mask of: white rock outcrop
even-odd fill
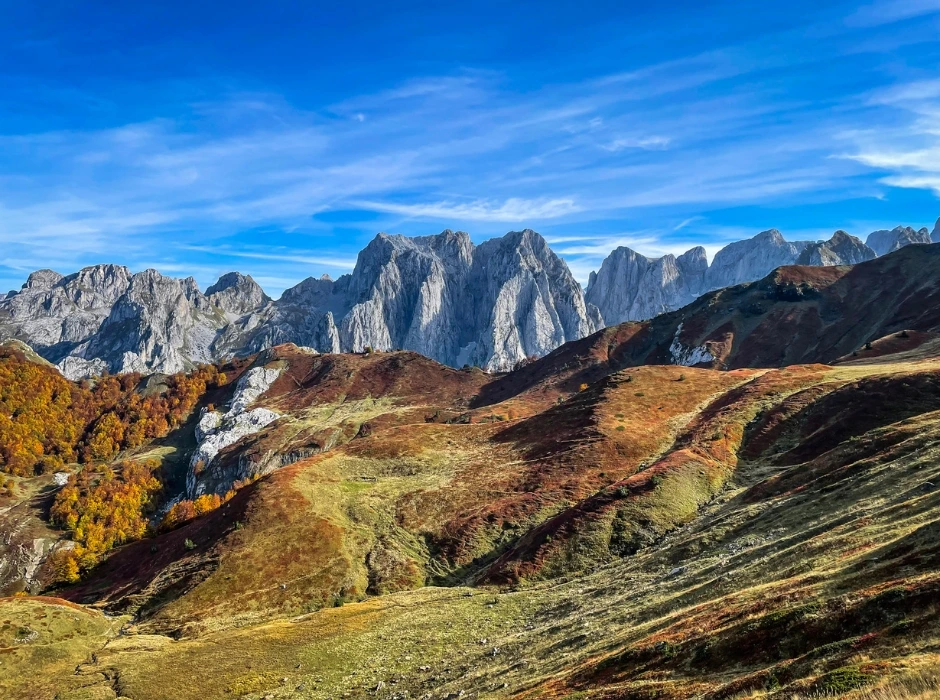
[[[247,436],[258,432],[279,418],[279,414],[264,407],[247,408],[264,394],[282,372],[282,368],[254,367],[247,371],[238,381],[229,409],[226,413],[204,410],[195,429],[197,445],[191,457],[187,477],[187,496],[194,498],[206,492],[206,485],[201,475],[213,466],[213,461],[220,451]]]
[[[679,323],[669,349],[672,358],[673,364],[678,365],[691,367],[703,363],[708,363],[714,361],[715,357],[711,354],[705,346],[685,346],[680,340],[680,335],[683,324]]]

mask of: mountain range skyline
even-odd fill
[[[691,253],[697,248],[702,248],[707,266],[712,264],[717,253],[731,245],[755,238],[768,231],[777,231],[789,242],[824,242],[836,232],[843,232],[867,244],[879,234],[888,234],[899,229],[909,230],[915,233],[926,231],[930,242],[940,242],[940,216],[931,226],[898,224],[870,231],[866,234],[854,233],[841,228],[813,237],[788,235],[775,227],[767,229],[739,239],[729,240],[720,245],[692,245],[686,248],[680,245],[667,250],[656,246],[645,248],[642,241],[635,247],[624,244],[613,247],[599,259],[596,266],[588,269],[572,263],[564,253],[566,240],[544,235],[545,240],[566,264],[582,288],[586,290],[605,262],[616,250],[625,249],[651,260],[656,260],[670,255],[677,257]],[[79,270],[102,265],[120,265],[135,273],[151,269],[181,279],[192,278],[200,289],[208,291],[230,273],[251,277],[266,295],[278,300],[282,293],[306,280],[322,278],[334,279],[353,272],[358,255],[348,267],[338,274],[313,271],[284,288],[267,286],[262,283],[264,276],[257,276],[251,273],[249,264],[223,269],[207,277],[199,274],[187,274],[187,270],[176,266],[139,268],[117,260],[106,259],[77,268],[65,268],[68,272],[63,273],[50,267],[40,267],[27,271],[21,281],[10,287],[6,293],[18,291],[26,285],[31,274],[41,270],[49,270],[66,275]],[[378,231],[369,242],[380,236],[400,236],[406,238],[417,238],[438,235],[425,233],[411,236],[399,233]],[[445,228],[439,233],[456,232],[466,234],[474,241],[474,235],[460,229]],[[882,255],[887,251],[875,243],[876,254]],[[505,234],[495,235],[483,240],[500,237],[514,232],[508,230]],[[797,264],[825,264],[806,261]],[[905,243],[926,241],[908,239]],[[528,227],[518,230],[534,230]]]
[[[644,321],[684,308],[711,291],[756,282],[780,267],[798,265],[813,267],[850,266],[880,258],[912,245],[940,242],[940,218],[933,231],[900,226],[870,233],[865,242],[839,229],[824,241],[788,241],[774,228],[720,249],[710,263],[701,245],[681,254],[650,258],[624,247],[613,249],[584,289],[543,236],[528,228],[475,244],[466,232],[446,230],[433,236],[409,237],[379,233],[359,254],[353,272],[337,277],[308,277],[273,300],[250,275],[230,271],[202,291],[194,277],[176,278],[151,268],[134,274],[125,266],[106,264],[88,267],[67,275],[46,268],[32,272],[22,288],[0,297],[0,340],[22,341],[72,380],[119,372],[177,372],[291,343],[325,353],[411,350],[451,367],[477,366],[491,372],[509,371],[597,331],[627,321]]]
[[[940,95],[935,67],[940,61],[940,6],[933,0],[813,3],[802,0],[751,15],[729,1],[665,8],[603,2],[579,13],[555,4],[485,2],[457,8],[418,2],[403,8],[330,8],[279,3],[272,7],[191,6],[169,1],[146,9],[11,6],[0,34],[0,183],[0,289],[15,288],[36,268],[75,269],[105,260],[195,277],[204,285],[229,269],[245,270],[274,295],[315,271],[336,277],[352,268],[357,253],[380,229],[414,236],[449,227],[471,231],[474,244],[525,226],[542,232],[581,281],[619,244],[655,256],[703,245],[709,253],[726,243],[775,226],[795,240],[823,238],[839,227],[857,235],[905,221],[930,222],[940,189],[935,121]]]

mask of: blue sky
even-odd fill
[[[205,287],[227,269],[251,273],[272,295],[308,276],[351,271],[357,253],[379,230],[416,236],[450,228],[467,230],[476,241],[528,226],[542,232],[583,282],[612,248],[625,244],[651,256],[703,244],[711,254],[724,243],[775,226],[791,239],[826,237],[838,227],[858,235],[893,225],[934,226],[940,204],[940,0],[763,3],[675,2],[662,9],[632,2],[331,3],[163,2],[0,2],[0,289],[19,288],[30,270],[48,266],[65,273],[102,261],[194,277]]]

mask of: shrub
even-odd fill
[[[195,544],[191,539],[187,538],[184,542],[184,547],[189,551],[193,550],[196,546]]]
[[[824,695],[840,695],[863,687],[873,680],[871,676],[862,672],[858,666],[848,666],[835,669],[826,674],[817,682],[816,690]]]

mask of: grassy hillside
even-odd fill
[[[212,467],[220,484],[240,484],[219,506],[169,530],[152,510],[183,484],[197,408],[230,400],[232,379],[201,390],[165,437],[123,449],[114,460],[57,492],[67,495],[85,483],[88,522],[119,523],[108,511],[128,464],[151,463],[160,485],[146,506],[131,508],[139,539],[101,553],[76,584],[51,589],[56,598],[0,598],[0,693],[23,698],[428,698],[472,697],[682,699],[847,697],[867,700],[935,697],[940,682],[940,363],[932,311],[907,303],[933,287],[912,273],[877,319],[859,315],[844,329],[839,303],[872,276],[859,266],[803,273],[787,267],[762,282],[725,291],[651,324],[624,324],[567,346],[507,376],[451,369],[409,352],[319,355],[287,345],[232,365],[232,376],[260,364],[283,371],[256,404],[279,412],[276,422],[223,450]],[[731,368],[633,364],[683,327],[693,334],[732,324],[725,360],[768,357],[768,323],[805,323],[819,317],[817,354],[831,362]],[[35,567],[59,536],[48,523],[51,476],[16,477],[11,494],[0,494],[0,526],[10,533],[0,552],[0,570]],[[786,352],[810,353],[808,325]],[[887,265],[908,266],[905,255],[894,255]],[[746,309],[772,297],[760,315]]]
[[[72,598],[138,605],[139,620],[114,640],[99,632],[97,651],[77,676],[96,681],[85,691],[136,698],[276,697],[467,697],[729,698],[740,697],[906,697],[930,686],[937,664],[940,543],[940,361],[887,361],[732,372],[649,366],[616,373],[560,402],[516,420],[481,420],[500,406],[470,411],[470,422],[401,424],[401,411],[387,405],[388,426],[277,471],[239,493],[225,506],[177,531],[118,550],[81,588],[62,592]]]

